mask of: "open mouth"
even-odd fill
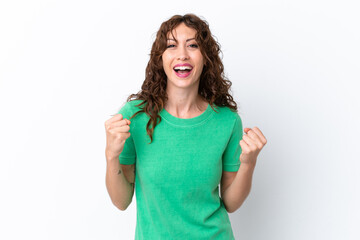
[[[189,76],[193,68],[191,67],[193,66],[186,64],[188,65],[176,66],[172,69],[175,71],[176,75],[183,78]]]

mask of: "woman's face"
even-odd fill
[[[200,76],[202,72],[204,63],[204,59],[202,55],[199,47],[195,39],[196,30],[192,28],[187,27],[184,23],[180,23],[173,31],[173,34],[177,41],[177,43],[170,33],[168,33],[167,42],[167,48],[162,55],[163,65],[164,70],[167,76],[167,85],[170,86],[174,85],[182,88],[191,86],[199,82]]]

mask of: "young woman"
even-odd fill
[[[237,112],[237,105],[229,93],[231,82],[224,77],[222,61],[219,56],[220,50],[219,44],[214,40],[206,21],[193,14],[187,14],[183,16],[177,15],[162,23],[152,47],[149,61],[146,70],[146,76],[141,89],[137,94],[131,94],[124,105],[117,114],[105,122],[107,140],[105,153],[107,162],[106,185],[113,204],[123,211],[131,204],[135,188],[137,207],[137,218],[135,239],[225,239],[234,239],[233,233],[228,215],[240,207],[250,192],[252,177],[258,154],[266,143],[265,137],[257,127],[244,129],[246,135],[243,135],[242,122]],[[221,197],[218,192],[220,183]]]

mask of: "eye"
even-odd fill
[[[169,48],[173,46],[176,46],[172,44],[173,45],[168,45],[167,48]]]
[[[194,48],[198,48],[198,45],[196,44],[191,44],[190,46]]]

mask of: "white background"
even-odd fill
[[[0,189],[0,239],[133,239],[136,220],[136,198],[125,212],[112,205],[105,186],[105,121],[120,108],[130,94],[140,91],[152,43],[160,24],[175,14],[195,13],[205,19],[222,47],[225,72],[233,83],[232,90],[244,127],[259,127],[269,141],[259,155],[251,193],[240,209],[229,215],[236,239],[253,240],[360,239],[359,224],[360,220],[359,167],[359,126],[360,118],[359,75],[360,57],[359,5],[353,1],[329,1],[321,0],[289,1],[280,0],[268,1],[105,1],[55,0],[13,1],[7,0],[0,3]]]

